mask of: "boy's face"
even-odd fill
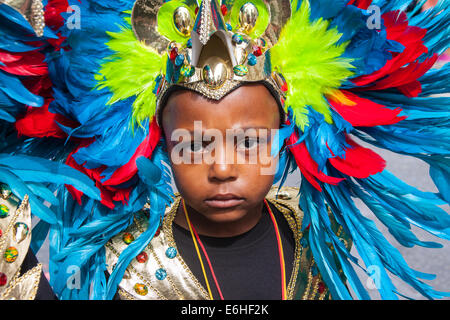
[[[273,183],[277,159],[270,156],[273,135],[280,125],[280,117],[277,103],[267,89],[260,84],[242,86],[229,94],[218,102],[207,99],[195,93],[185,90],[176,92],[171,95],[163,111],[162,122],[175,182],[180,193],[188,206],[196,211],[205,219],[213,223],[237,222],[249,213],[262,208],[262,202]]]

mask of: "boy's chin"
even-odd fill
[[[247,217],[247,211],[242,209],[236,208],[235,209],[209,210],[206,215],[205,213],[204,215],[206,219],[214,223],[230,223],[237,222],[241,221]]]

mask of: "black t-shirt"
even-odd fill
[[[278,245],[274,225],[265,205],[260,221],[249,231],[238,236],[223,238],[199,236],[210,259],[215,274],[225,300],[281,300],[281,272]],[[207,288],[201,267],[190,232],[173,223],[173,235],[179,251],[184,260],[205,289]],[[281,236],[286,270],[286,285],[288,285],[293,268],[295,246],[293,233],[282,213],[271,205],[271,209],[276,219]],[[217,290],[207,262],[202,252],[203,263],[214,299],[221,299]]]

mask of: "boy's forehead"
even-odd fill
[[[230,93],[219,101],[211,100],[191,91],[184,90],[173,93],[163,111],[163,124],[165,128],[177,128],[182,127],[189,130],[194,130],[194,122],[201,122],[203,129],[215,128],[220,129],[271,128],[279,124],[279,117],[278,106],[275,100],[263,85],[254,85],[250,86],[243,86]]]

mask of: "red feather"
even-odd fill
[[[150,129],[148,135],[137,149],[129,162],[114,172],[110,179],[104,182],[100,182],[104,177],[102,174],[106,167],[102,166],[94,169],[88,169],[83,166],[83,164],[79,164],[74,160],[73,155],[80,149],[88,146],[96,140],[92,139],[85,139],[80,144],[68,157],[66,163],[72,167],[88,175],[96,184],[101,193],[101,203],[107,207],[113,209],[115,206],[114,201],[121,201],[125,203],[129,200],[129,195],[133,187],[123,189],[114,187],[120,184],[129,181],[137,172],[136,159],[141,156],[150,157],[154,149],[160,140],[161,135],[161,131],[154,118],[150,125]],[[68,186],[67,187],[69,191],[77,202],[81,205],[81,201],[82,193],[72,187]]]
[[[159,141],[161,137],[161,131],[159,127],[156,122],[156,118],[154,118],[150,125],[149,133],[142,143],[136,150],[134,154],[128,163],[116,170],[108,180],[102,184],[106,186],[110,186],[119,185],[131,179],[137,172],[137,167],[136,162],[137,158],[143,156],[149,158]]]
[[[422,91],[420,82],[416,80],[421,77],[434,65],[438,58],[438,54],[434,54],[433,56],[420,63],[417,61],[411,63],[407,66],[396,71],[390,74],[386,77],[379,81],[369,88],[365,88],[365,90],[380,90],[395,87],[408,97],[416,97]]]
[[[367,10],[367,8],[371,5],[372,1],[373,0],[350,0],[347,5],[353,5],[361,9]]]
[[[374,174],[381,172],[385,167],[386,163],[384,159],[370,149],[362,147],[355,142],[348,136],[346,136],[346,142],[353,147],[347,149],[344,158],[337,157],[329,159],[331,165],[341,172],[349,176],[357,178],[366,178]]]
[[[113,200],[114,194],[116,190],[112,188],[108,189],[101,184],[101,179],[105,177],[101,175],[106,168],[106,166],[102,166],[98,168],[93,169],[89,169],[85,168],[83,164],[78,164],[72,156],[81,149],[87,147],[95,141],[95,139],[83,139],[80,143],[77,148],[72,151],[67,158],[66,164],[79,171],[85,174],[95,182],[96,187],[100,190],[101,196],[101,203],[112,210],[115,206]],[[82,205],[82,195],[84,194],[72,186],[66,185],[67,190],[68,190],[79,205]]]
[[[67,12],[69,5],[67,0],[49,0],[45,8],[45,12],[44,16],[46,25],[50,27],[51,29],[55,31],[60,28],[64,25],[64,19],[61,14],[64,12]]]
[[[413,81],[408,83],[409,84],[402,85],[397,87],[398,90],[408,97],[417,97],[422,91],[422,87],[421,83],[417,80]]]
[[[331,184],[335,185],[346,179],[340,178],[331,177],[318,170],[318,164],[314,161],[309,152],[304,142],[298,144],[293,146],[298,140],[298,135],[294,132],[288,140],[288,147],[293,155],[298,166],[300,170],[303,175],[317,190],[322,191],[320,185],[317,180],[322,182]]]
[[[48,111],[48,106],[52,99],[46,99],[44,106],[37,108],[29,108],[24,117],[16,121],[15,126],[19,135],[30,137],[36,137],[41,138],[45,137],[66,138],[67,134],[59,127],[57,123],[70,127],[77,127],[77,124],[73,121],[67,119],[63,116],[59,114],[55,114]]]
[[[359,97],[355,94],[345,90],[341,90],[342,93],[346,98],[354,103],[354,105],[348,105],[335,99],[332,97],[328,97],[328,100],[333,109],[337,112],[354,127],[362,126],[365,127],[370,127],[380,125],[394,124],[406,118],[406,116],[398,116],[402,109],[400,108],[390,109],[385,106],[364,98]]]
[[[8,73],[21,76],[43,76],[48,74],[48,69],[46,63],[44,62],[45,56],[41,53],[36,51],[23,53],[12,53],[0,50],[0,61],[3,65],[0,64],[0,69]]]
[[[85,168],[81,165],[78,164],[73,157],[74,154],[80,149],[88,146],[96,140],[92,139],[87,139],[81,141],[77,148],[74,149],[68,156],[66,160],[66,164],[75,169],[86,174]],[[82,204],[82,200],[81,200],[83,193],[77,190],[77,189],[70,185],[66,185],[67,190],[71,193],[72,196],[77,202],[80,206]],[[88,175],[91,179],[92,179],[92,175]]]
[[[55,33],[64,25],[65,21],[61,14],[67,11],[69,5],[67,0],[49,0],[45,8],[45,14],[44,16],[46,25],[50,27]],[[57,33],[58,39],[48,39],[48,41],[55,49],[55,51],[59,51],[63,46],[63,44],[67,37],[62,37],[61,33]]]
[[[401,53],[392,52],[392,58],[382,68],[368,75],[364,75],[351,80],[355,85],[365,88],[358,88],[352,89],[353,91],[370,90],[378,90],[390,88],[397,88],[404,94],[410,97],[417,96],[421,91],[421,87],[417,80],[433,65],[437,58],[436,55],[420,63],[416,60],[423,54],[429,52],[422,40],[428,30],[413,26],[409,26],[406,13],[398,11],[386,12],[382,17],[386,27],[387,39],[397,41],[406,47]]]

